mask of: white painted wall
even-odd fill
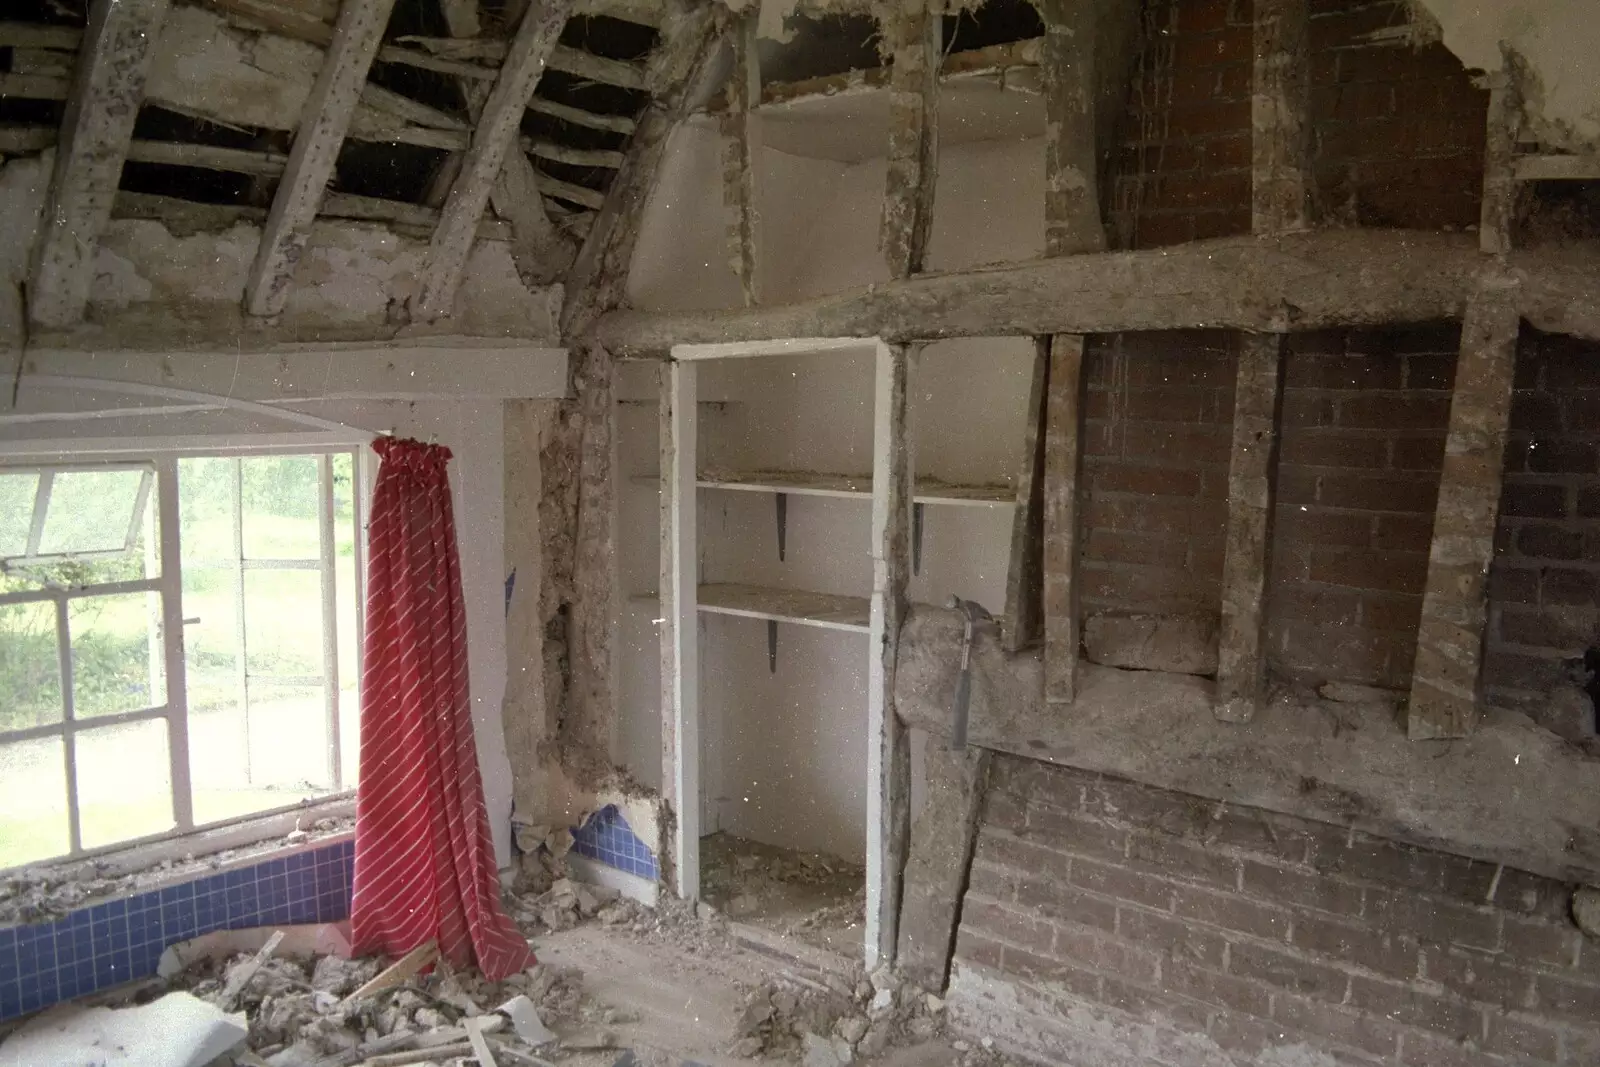
[[[361,429],[436,441],[451,448],[450,481],[456,519],[469,640],[469,676],[476,742],[497,857],[502,866],[510,862],[511,773],[501,721],[501,706],[506,686],[504,602],[504,559],[502,402],[497,399],[436,399],[421,401],[308,401],[295,404],[294,409]],[[201,412],[154,416],[85,419],[79,414],[66,421],[0,421],[0,440],[11,450],[24,447],[27,440],[56,440],[77,435],[102,440],[158,440],[177,436],[208,435],[222,445],[245,434],[280,434],[286,444],[295,439],[281,421],[229,412]],[[128,397],[40,389],[33,395],[35,411],[138,405]]]
[[[829,852],[860,861],[865,851],[867,637],[780,624],[776,673],[769,673],[764,622],[703,615],[701,628],[704,825],[788,847]],[[872,366],[866,357],[831,355],[704,364],[701,397],[729,402],[701,410],[701,462],[866,474],[871,468]],[[761,154],[759,261],[763,303],[795,300],[888,279],[876,242],[885,164],[881,158],[853,164],[789,156],[769,149]],[[929,346],[912,369],[912,419],[918,469],[948,480],[991,482],[1015,478],[1033,357],[1032,343],[1013,339],[975,339]],[[870,588],[869,501],[789,497],[787,562],[777,560],[774,500],[767,494],[701,490],[699,507],[702,580],[748,582],[865,596]],[[677,132],[644,224],[629,283],[634,306],[660,310],[732,307],[741,299],[729,259],[717,134],[703,122]],[[1027,258],[1043,251],[1042,144],[1031,141],[957,143],[942,153],[929,268],[941,269]],[[927,508],[922,572],[910,586],[914,600],[937,602],[955,592],[1001,611],[1011,525],[1010,509]],[[617,757],[645,782],[659,783],[659,663],[654,600],[627,603],[618,619],[622,670]],[[657,586],[657,490],[631,481],[622,491],[619,560],[623,589],[647,591]],[[618,426],[621,468],[635,474],[656,471],[657,432],[654,406],[623,405]],[[623,396],[652,396],[649,368],[628,368]]]

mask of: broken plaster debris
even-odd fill
[[[851,959],[860,959],[864,934],[865,900],[865,872],[860,865],[835,856],[784,849],[719,833],[703,839],[701,849],[701,887],[703,902],[736,922],[746,923]]]
[[[484,982],[475,971],[453,971],[441,964],[358,1000],[350,995],[394,966],[388,959],[350,960],[339,954],[348,943],[344,923],[214,934],[172,947],[163,979],[130,989],[118,999],[139,1003],[177,991],[215,1007],[236,989],[243,1044],[218,1063],[251,1067],[394,1067],[415,1063],[455,1063],[473,1055],[469,1021],[501,1066],[586,1067],[615,1062],[617,1053],[637,1054],[639,1063],[657,1063],[654,1050],[639,1047],[639,1006],[612,995],[612,1004],[587,994],[579,967],[543,963],[499,983]],[[634,942],[679,967],[735,974],[728,1001],[744,989],[745,1009],[705,1054],[744,1054],[832,1065],[872,1060],[889,1048],[943,1038],[944,1003],[885,969],[870,975],[841,957],[835,970],[817,971],[799,956],[792,962],[745,950],[724,913],[667,899],[658,910],[563,877],[539,893],[508,892],[507,908],[534,940],[580,924],[617,943]],[[964,1067],[994,1067],[999,1061],[983,1048],[963,1047]],[[0,1064],[11,1064],[9,1043],[0,1042]]]
[[[142,1006],[120,1009],[69,1005],[44,1013],[18,1030],[0,1046],[0,1064],[8,1066],[93,1064],[99,1067],[205,1067],[244,1041],[248,1030],[244,1014],[232,1014],[187,993],[173,992]]]

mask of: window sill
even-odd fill
[[[45,922],[104,901],[155,890],[205,876],[337,843],[353,837],[356,800],[353,793],[328,798],[285,811],[249,817],[179,835],[118,847],[94,856],[48,861],[0,873],[0,927]],[[310,827],[296,836],[297,827]]]

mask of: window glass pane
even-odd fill
[[[25,729],[60,722],[63,716],[55,610],[52,601],[0,605],[0,732]]]
[[[34,562],[25,557],[4,559],[0,564],[0,592],[83,587],[156,578],[160,576],[159,543],[159,521],[155,505],[156,485],[152,478],[147,504],[142,510],[131,547],[124,544],[131,508],[103,520],[84,515],[81,508],[79,521],[100,527],[118,523],[116,532],[77,536],[86,543],[74,546],[72,551],[105,551],[112,554],[87,558],[62,555],[60,543],[52,546],[41,539],[40,554],[57,556]],[[52,484],[59,487],[81,485],[77,476],[93,474],[97,477],[124,475],[133,476],[135,489],[140,471],[123,472],[58,472]],[[53,489],[45,530],[48,534],[55,523],[58,534],[67,511],[57,508],[57,494]],[[89,541],[103,542],[98,549]]]
[[[226,458],[195,458],[179,460],[180,535],[183,564],[186,572],[205,561],[228,561],[237,556],[232,519],[234,460]]]
[[[30,532],[38,479],[35,472],[0,472],[0,557],[17,556],[25,553]]]
[[[315,560],[320,558],[318,464],[315,456],[268,456],[242,458],[242,478],[245,557],[251,559],[282,559]]]
[[[321,686],[280,685],[252,680],[249,686],[249,712],[234,708],[191,717],[191,762],[196,822],[207,823],[287,806],[332,792],[326,748],[315,739],[327,738],[325,699]]]
[[[164,720],[146,720],[78,732],[75,743],[82,845],[93,848],[167,831],[174,826],[167,724]]]
[[[0,869],[66,854],[70,849],[65,765],[62,739],[57,737],[0,745]]]
[[[328,773],[327,714],[322,686],[286,685],[252,680],[249,686],[249,739],[252,780],[254,784],[310,793],[330,791],[332,783]]]
[[[244,571],[245,630],[248,673],[253,677],[302,678],[321,678],[323,671],[321,577],[317,570],[264,569]]]
[[[188,708],[191,714],[237,707],[242,696],[240,666],[238,658],[237,579],[230,571],[200,566],[191,567],[185,558],[183,574],[184,649]]]
[[[70,555],[79,553],[124,550],[146,470],[77,470],[55,472],[38,552],[42,555]]]
[[[159,706],[165,703],[164,653],[161,636],[161,599],[156,592],[77,598],[69,601],[69,631],[71,636],[73,705],[76,718],[87,718]]]

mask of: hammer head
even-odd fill
[[[992,614],[976,601],[966,600],[952,594],[949,598],[946,605],[948,609],[961,611],[970,623],[975,624],[981,621],[988,621],[993,619]]]

